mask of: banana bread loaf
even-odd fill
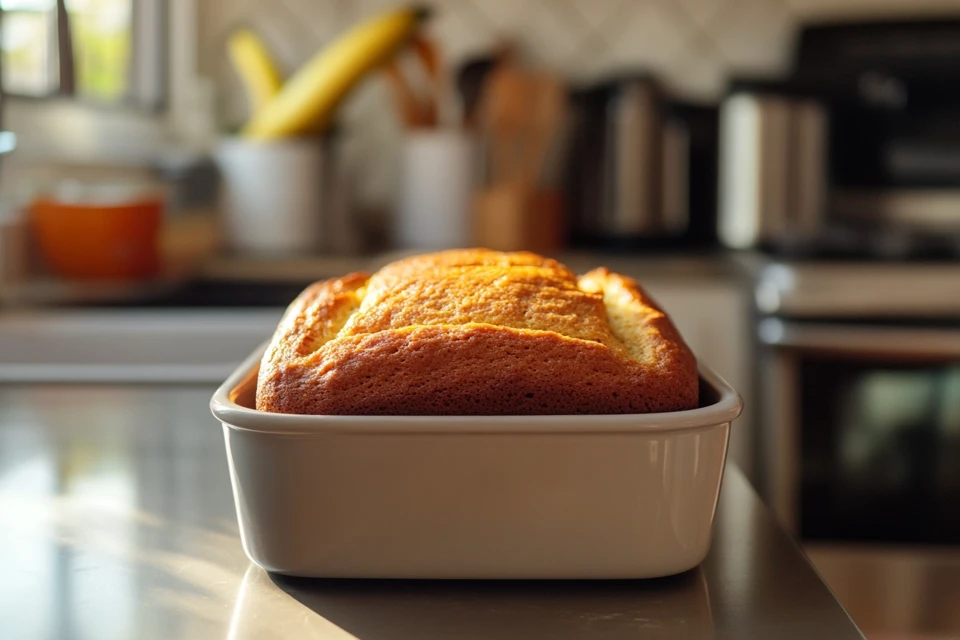
[[[371,276],[359,273],[312,284],[289,306],[263,358],[258,379],[257,410],[282,413],[354,415],[504,415],[641,413],[692,409],[698,406],[698,380],[695,359],[672,323],[635,281],[600,268],[578,277],[556,261],[530,253],[502,253],[485,250],[457,250],[413,257],[392,263]]]

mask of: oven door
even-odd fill
[[[960,545],[960,330],[877,327],[869,325],[794,323],[769,318],[761,323],[759,334],[764,347],[766,423],[763,433],[768,496],[782,520],[804,540]]]
[[[760,323],[762,399],[762,488],[778,516],[799,538],[818,569],[861,628],[886,631],[960,633],[960,438],[960,328],[932,328],[791,322],[767,318]]]

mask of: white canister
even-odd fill
[[[436,129],[411,131],[403,138],[401,180],[395,228],[396,241],[402,248],[439,249],[471,246],[473,241],[472,226],[472,196],[475,186],[476,164],[476,146],[470,133],[457,130]]]
[[[221,173],[221,199],[225,237],[230,249],[245,253],[273,254],[308,253],[320,250],[343,251],[355,248],[356,234],[349,218],[348,204],[345,200],[346,188],[335,161],[335,146],[330,139],[302,139],[275,141],[257,141],[240,138],[229,138],[222,141],[217,150],[216,157]]]

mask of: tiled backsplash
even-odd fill
[[[804,20],[904,14],[960,14],[959,0],[432,0],[436,12],[430,28],[443,47],[447,63],[453,67],[467,56],[488,50],[502,36],[516,39],[525,55],[577,82],[612,72],[641,69],[655,72],[676,94],[701,101],[718,98],[730,73],[775,74],[787,65],[796,24]],[[394,0],[203,0],[200,5],[200,73],[212,78],[218,90],[218,116],[224,123],[240,123],[247,113],[244,97],[223,50],[227,34],[238,25],[254,25],[288,73],[345,27],[398,2]],[[346,153],[351,164],[364,166],[357,176],[362,199],[375,202],[389,202],[396,176],[395,155],[381,152],[396,145],[401,134],[390,108],[390,100],[379,80],[365,83],[348,102],[341,119],[348,136]]]

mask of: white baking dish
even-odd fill
[[[251,355],[214,395],[210,407],[222,424],[243,545],[250,559],[269,571],[296,576],[392,578],[645,578],[675,574],[697,566],[709,551],[714,514],[725,462],[730,425],[743,407],[737,392],[713,372],[701,366],[701,408],[682,412],[640,415],[433,417],[302,416],[259,412],[253,409],[260,350]]]

